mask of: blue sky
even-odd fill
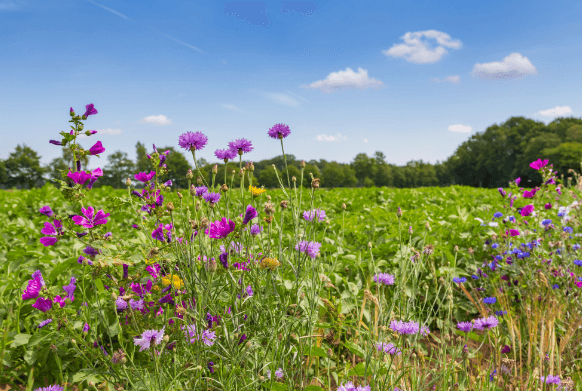
[[[210,142],[198,155],[215,162],[214,152],[240,136],[251,140],[256,149],[245,157],[255,161],[280,155],[279,143],[267,137],[267,130],[278,122],[288,124],[293,132],[285,141],[285,151],[303,159],[323,159],[349,163],[357,153],[383,150],[389,162],[401,165],[415,158],[434,163],[451,155],[460,143],[489,126],[519,115],[548,123],[558,116],[582,116],[582,24],[578,23],[582,8],[580,1],[440,1],[210,1],[204,2],[182,1],[77,0],[73,1],[0,0],[0,136],[0,159],[4,159],[21,142],[40,152],[43,164],[60,155],[60,148],[49,144],[48,139],[59,139],[58,132],[69,128],[69,106],[82,114],[85,105],[92,102],[99,113],[85,121],[85,129],[98,130],[98,134],[80,142],[87,148],[100,139],[107,150],[99,159],[93,158],[89,167],[104,166],[108,153],[123,149],[134,159],[136,142],[178,147],[178,136],[187,131],[202,131]]]

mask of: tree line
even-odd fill
[[[493,188],[507,186],[508,182],[520,176],[525,187],[532,187],[540,184],[541,178],[537,172],[529,168],[529,163],[539,158],[549,159],[559,173],[567,176],[569,168],[580,172],[582,156],[582,118],[560,117],[548,124],[523,117],[512,117],[500,125],[494,124],[482,132],[476,133],[458,147],[452,156],[444,161],[433,164],[419,160],[413,160],[401,166],[388,163],[384,154],[378,150],[372,157],[360,152],[350,163],[340,163],[321,159],[304,161],[303,186],[309,186],[311,179],[310,174],[320,179],[322,187],[365,187],[382,186],[404,188],[431,186],[448,186],[453,184]],[[74,166],[71,151],[63,148],[62,156],[54,159],[46,166],[41,165],[38,153],[25,145],[18,145],[6,160],[0,160],[0,188],[28,188],[41,186],[52,179],[61,179],[61,171]],[[126,152],[117,151],[109,155],[106,164],[102,167],[103,175],[93,186],[125,187],[125,178],[133,178],[134,173],[147,171],[151,169],[145,145],[138,141],[136,145],[136,160],[131,160]],[[171,180],[176,188],[187,188],[186,172],[190,169],[194,172],[194,184],[201,173],[210,184],[215,164],[199,158],[200,173],[196,170],[188,157],[174,147],[161,147],[158,151],[170,151],[165,162],[169,172],[161,180]],[[280,186],[276,173],[285,184],[288,180],[283,155],[272,158],[254,162],[253,185],[271,188]],[[302,162],[293,155],[286,155],[290,179],[295,176],[298,186],[301,179]],[[226,184],[240,185],[239,163],[235,161],[227,164]],[[221,162],[216,165],[216,184],[225,183],[225,164]],[[81,161],[82,169],[86,169],[89,161]]]

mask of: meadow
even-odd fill
[[[410,189],[378,188],[325,189],[302,168],[298,179],[277,171],[280,188],[272,191],[243,185],[252,182],[253,164],[240,165],[242,155],[253,149],[249,140],[239,139],[217,154],[233,171],[213,173],[211,184],[194,172],[187,172],[188,190],[155,180],[164,170],[165,151],[150,151],[151,172],[135,173],[124,190],[105,187],[91,189],[100,172],[64,171],[60,189],[48,184],[40,189],[1,191],[0,298],[2,340],[0,381],[31,390],[95,389],[104,390],[419,390],[582,390],[580,292],[582,285],[579,236],[578,175],[570,172],[571,181],[553,174],[550,161],[533,161],[529,168],[543,173],[543,186],[524,190],[518,178],[503,189],[479,189],[459,186]],[[74,148],[81,118],[71,113],[72,130],[54,145],[72,145],[77,156],[103,152],[100,141],[87,151]],[[206,144],[206,135],[186,132],[175,142],[193,155]],[[290,136],[289,128],[278,124],[268,132],[275,144]],[[241,175],[240,187],[233,186],[234,175]],[[89,104],[83,119],[94,114]],[[304,176],[312,186],[302,187]]]

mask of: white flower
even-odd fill
[[[492,227],[497,227],[499,225],[498,222],[489,222],[489,226]]]
[[[480,218],[476,218],[474,219],[480,222],[480,223],[484,223],[484,221]]]

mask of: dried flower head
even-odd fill
[[[260,264],[260,268],[262,269],[266,269],[273,270],[277,267],[281,265],[281,264],[278,260],[274,258],[266,257],[261,260]]]

